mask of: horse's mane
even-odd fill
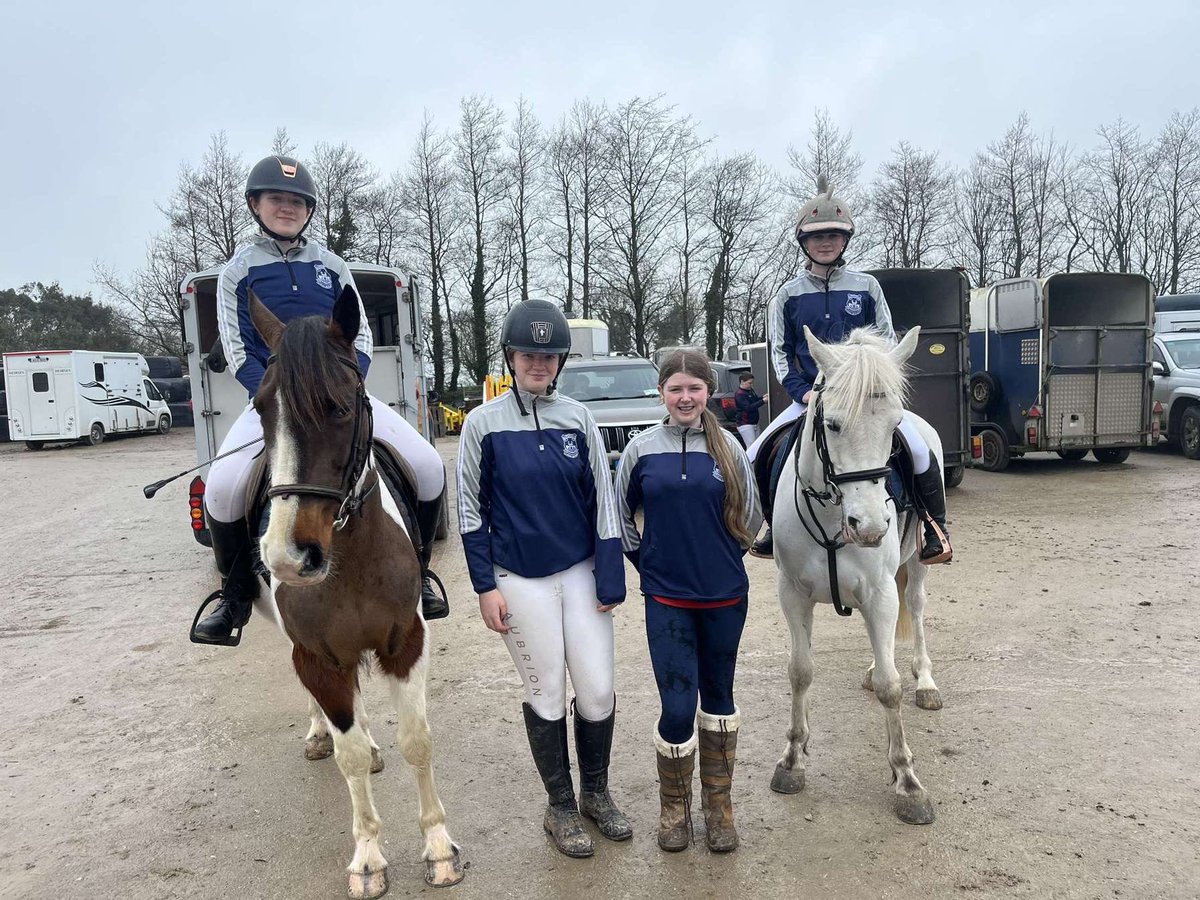
[[[347,406],[347,394],[353,391],[352,374],[341,358],[345,354],[329,331],[329,320],[319,316],[308,316],[289,321],[276,352],[276,366],[278,370],[278,390],[288,417],[298,428],[320,429],[323,425],[328,411],[332,406]]]
[[[895,399],[903,403],[907,397],[908,383],[905,368],[897,364],[889,354],[893,344],[874,328],[860,328],[852,331],[844,343],[827,345],[836,358],[835,364],[830,371],[824,371],[823,403],[828,408],[836,408],[844,419],[844,424],[851,425],[862,414],[870,400],[877,395]]]

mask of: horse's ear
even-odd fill
[[[333,309],[332,314],[331,330],[348,344],[353,345],[358,335],[361,325],[359,298],[354,289],[347,285],[343,289]]]
[[[901,365],[905,364],[915,351],[917,345],[920,332],[920,326],[912,326],[908,331],[898,345],[890,351],[890,355],[897,364]]]
[[[274,351],[277,347],[285,327],[281,321],[262,303],[252,289],[248,291],[250,317],[255,327],[269,348]]]
[[[804,334],[809,351],[821,371],[827,373],[834,365],[834,356],[827,345],[814,336],[808,326],[804,325]]]

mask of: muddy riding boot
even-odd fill
[[[752,556],[767,559],[773,559],[773,539],[771,527],[773,508],[773,498],[770,491],[771,471],[773,467],[770,463],[770,446],[760,448],[760,456],[756,458],[754,465],[754,473],[764,519],[766,530],[762,537],[752,543],[749,552]]]
[[[740,722],[740,712],[724,716],[714,715],[699,711],[700,778],[702,787],[702,802],[706,825],[706,841],[710,851],[721,853],[735,850],[740,842],[735,827],[730,793],[736,753],[737,733]]]
[[[946,498],[939,464],[931,452],[929,470],[914,477],[918,496],[918,503],[922,510],[922,518],[924,538],[919,555],[920,562],[927,565],[950,562],[953,554],[946,525]]]
[[[575,740],[580,772],[580,790],[579,805],[581,814],[594,821],[605,838],[615,841],[623,841],[632,838],[632,828],[627,818],[616,806],[608,790],[608,772],[615,720],[615,710],[604,721],[594,722],[585,719],[576,709],[574,715]]]
[[[683,851],[690,844],[693,836],[691,816],[692,784],[694,774],[697,739],[695,735],[682,744],[671,744],[662,739],[656,728],[655,733],[660,799],[660,820],[657,838],[660,848],[669,852]]]
[[[419,501],[416,505],[416,518],[421,541],[421,550],[419,555],[422,569],[422,585],[421,598],[423,618],[428,621],[449,616],[449,607],[444,588],[439,592],[434,585],[435,580],[440,588],[440,580],[430,571],[430,566],[438,524],[441,520],[442,506],[445,495],[444,491],[437,499],[430,501]]]
[[[200,612],[214,599],[219,599],[218,606],[203,619],[194,622],[190,635],[192,642],[236,647],[240,642],[242,629],[250,617],[254,599],[258,596],[259,582],[253,571],[253,550],[245,518],[229,524],[209,519],[208,526],[218,570],[222,576],[222,589],[206,598]]]
[[[543,719],[526,702],[522,705],[531,751],[547,792],[549,803],[544,816],[543,827],[550,835],[557,849],[567,856],[578,858],[591,857],[595,851],[592,841],[586,830],[577,805],[570,773],[566,718],[551,721]]]

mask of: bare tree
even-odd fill
[[[693,284],[695,259],[706,251],[711,235],[707,226],[705,192],[707,173],[699,156],[701,144],[693,138],[691,144],[680,155],[677,178],[679,206],[677,227],[672,230],[672,243],[676,264],[676,276],[670,293],[677,308],[671,318],[674,333],[662,335],[662,341],[688,344],[693,340],[700,311],[696,288]]]
[[[1119,118],[1115,123],[1098,128],[1101,145],[1083,156],[1080,163],[1083,175],[1082,186],[1083,239],[1097,270],[1127,273],[1134,270],[1139,217],[1148,198],[1153,170],[1147,147],[1135,127]]]
[[[448,331],[452,369],[450,386],[457,386],[460,356],[456,330],[445,326],[450,320],[447,270],[449,263],[448,258],[459,231],[460,219],[455,202],[455,186],[451,144],[447,138],[436,131],[431,115],[426,111],[410,160],[408,173],[403,183],[402,201],[415,225],[410,243],[429,285],[429,302],[431,345],[435,389],[441,392],[446,388],[446,340]],[[442,311],[443,303],[447,309],[444,316]]]
[[[526,99],[522,96],[517,103],[515,115],[507,139],[509,154],[509,202],[516,248],[518,274],[521,300],[529,299],[531,257],[538,243],[543,214],[545,142],[539,121],[533,113]]]
[[[457,190],[466,209],[466,257],[463,274],[469,286],[470,304],[470,341],[460,338],[460,343],[470,375],[476,383],[482,383],[487,375],[491,350],[487,339],[489,327],[489,299],[493,288],[504,272],[491,265],[499,209],[507,194],[506,173],[501,151],[504,116],[490,100],[474,95],[461,100],[459,130],[454,139]]]
[[[333,252],[348,259],[354,257],[355,239],[359,229],[358,219],[365,207],[368,194],[378,177],[366,158],[343,142],[337,145],[318,143],[315,148],[310,169],[316,184],[319,203],[312,226],[317,238]]]
[[[882,245],[884,265],[911,268],[932,265],[939,262],[943,246],[943,231],[950,218],[953,196],[953,178],[939,161],[936,152],[921,150],[902,140],[893,150],[892,159],[884,163],[872,188],[871,203],[877,235]]]
[[[635,98],[620,105],[606,117],[603,137],[604,161],[601,177],[606,196],[598,214],[610,243],[606,246],[604,271],[598,273],[613,300],[619,300],[626,308],[632,345],[639,354],[647,355],[669,306],[662,288],[660,267],[669,247],[664,237],[677,220],[680,204],[678,181],[683,158],[694,144],[693,127],[689,117],[677,118],[659,97],[647,99]]]
[[[1155,207],[1162,219],[1162,238],[1164,242],[1165,262],[1158,286],[1164,293],[1177,293],[1196,287],[1200,282],[1200,166],[1200,109],[1194,108],[1186,113],[1175,112],[1159,136],[1156,151],[1157,165],[1154,172]]]
[[[360,235],[359,258],[378,265],[399,266],[406,246],[404,240],[409,223],[404,201],[405,180],[402,174],[397,171],[386,181],[375,186],[367,191],[362,200]]]
[[[986,285],[997,271],[999,253],[998,247],[1003,215],[999,199],[991,184],[988,159],[982,154],[977,154],[968,169],[958,176],[958,187],[953,199],[953,223],[955,251],[959,261],[971,276],[975,285]]]
[[[275,155],[296,158],[296,146],[291,139],[286,127],[281,126],[276,129],[276,131],[272,141],[271,154]]]

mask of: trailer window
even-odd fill
[[[96,381],[102,383],[105,381],[104,363],[96,363],[94,366],[94,376]]]
[[[44,372],[34,372],[32,375],[32,384],[34,392],[43,393],[49,391],[49,383],[48,374]]]

